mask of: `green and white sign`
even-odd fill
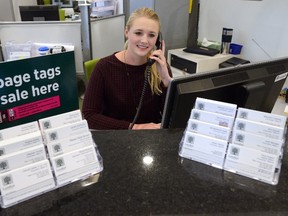
[[[74,55],[74,51],[71,51],[62,53],[26,59],[0,63],[0,129],[6,128],[37,120],[41,118],[47,117],[74,110],[79,109],[77,89],[77,82]]]

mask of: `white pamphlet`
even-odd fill
[[[237,115],[236,117],[238,118],[242,118],[247,120],[254,121],[265,124],[267,124],[278,127],[284,128],[286,124],[287,119],[286,116],[278,115],[270,113],[254,110],[243,108],[238,108]]]
[[[235,104],[234,104],[223,102],[208,99],[200,98],[198,97],[195,102],[195,109],[203,110],[216,113],[225,115],[233,117],[235,117],[237,109],[237,105]]]
[[[0,205],[5,208],[17,203],[36,196],[41,194],[54,188],[55,188],[55,182],[52,174],[51,167],[47,159],[40,162],[34,163],[27,166],[4,173],[0,175],[0,187],[2,200]]]
[[[278,165],[280,162],[280,155],[274,155],[263,152],[249,148],[233,144],[229,144],[226,159],[224,165],[224,169],[231,172],[234,172],[241,175],[247,176],[251,178],[257,179],[257,180],[273,184],[274,180],[275,180],[275,176],[279,170]]]
[[[239,130],[255,134],[255,135],[264,136],[264,137],[273,139],[282,140],[284,139],[284,135],[285,129],[283,128],[277,127],[270,125],[247,120],[243,119],[236,118],[233,130]]]
[[[37,121],[32,122],[12,127],[0,130],[0,144],[2,140],[4,140],[12,138],[19,136],[25,135],[26,134],[35,132],[40,130]]]
[[[41,119],[39,119],[39,124],[42,131],[48,129],[58,127],[76,122],[82,120],[82,115],[80,110],[76,110],[72,111],[60,114],[45,118]]]
[[[87,132],[82,134],[77,134],[73,136],[59,140],[53,141],[47,144],[47,147],[49,154],[50,157],[55,157],[75,150],[94,145],[92,136],[90,131]]]
[[[18,168],[46,159],[46,152],[43,144],[42,145],[33,147],[20,151],[5,155],[1,157],[0,158],[0,173],[2,173]]]
[[[89,128],[86,120],[82,120],[77,122],[65,125],[60,127],[48,129],[43,131],[44,143],[46,144],[50,142],[63,139],[74,135],[86,133],[89,131]]]
[[[67,153],[57,157],[51,158],[51,161],[56,178],[56,182],[58,186],[60,186],[80,179],[86,176],[100,172],[102,168],[97,157],[95,149],[92,145],[72,152]]]
[[[188,131],[204,135],[215,138],[227,141],[230,137],[231,133],[231,129],[226,127],[221,126],[209,123],[207,123],[193,119],[189,119],[188,123],[187,128]]]
[[[10,154],[14,152],[18,152],[32,147],[37,146],[43,145],[43,141],[42,136],[40,130],[38,131],[13,138],[1,141],[0,144],[0,157],[5,155]]]
[[[186,158],[200,162],[206,164],[219,168],[223,168],[223,165],[228,142],[226,141],[210,137],[203,135],[190,132],[187,131],[183,140],[183,144],[179,152],[179,155]]]
[[[216,113],[197,109],[192,109],[191,113],[190,118],[209,123],[221,126],[231,128],[233,127],[234,119],[233,117]]]
[[[254,134],[238,130],[234,130],[232,134],[232,143],[250,148],[271,154],[277,155],[281,154],[282,149],[284,142],[283,140],[278,140],[265,137],[256,135]]]

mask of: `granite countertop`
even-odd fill
[[[1,209],[0,215],[70,215],[188,215],[251,215],[255,216],[280,215],[288,215],[288,175],[286,153],[285,149],[284,159],[278,185],[274,186],[221,170],[196,162],[185,159],[178,156],[179,143],[184,131],[180,129],[170,130],[151,130],[129,131],[125,130],[113,131],[94,131],[93,136],[103,160],[104,168],[102,173],[84,181],[79,181],[29,200],[6,209]],[[144,156],[150,156],[154,161],[149,165],[143,161]]]

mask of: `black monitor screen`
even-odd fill
[[[236,104],[241,107],[267,112],[271,112],[286,80],[288,69],[288,56],[287,58],[275,59],[269,61],[257,63],[252,63],[239,66],[221,69],[209,72],[203,72],[190,75],[184,77],[174,78],[170,83],[168,88],[162,122],[162,128],[185,128],[196,99],[198,97]]]
[[[52,4],[54,5],[58,5],[62,7],[71,7],[72,9],[73,5],[73,1],[71,0],[52,0]]]
[[[19,6],[19,8],[22,22],[23,21],[59,21],[59,6],[55,5],[39,5],[35,6]]]

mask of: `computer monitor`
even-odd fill
[[[174,78],[170,83],[168,87],[166,99],[161,126],[163,128],[185,128],[196,99],[198,97],[236,104],[241,107],[267,112],[271,112],[286,80],[288,69],[288,57],[285,57],[257,63],[252,63],[225,68],[209,72],[204,72],[192,74],[184,77]]]
[[[34,6],[19,6],[20,14],[22,22],[23,21],[59,21],[59,6],[55,5],[36,5],[38,6],[32,5]]]
[[[200,0],[193,0],[193,4],[190,4],[190,10],[189,15],[188,28],[187,45],[185,49],[182,50],[185,52],[199,54],[203,55],[212,56],[216,55],[219,51],[215,49],[205,47],[201,46],[198,45],[198,30],[199,26],[200,8]]]
[[[66,7],[73,8],[73,0],[52,0],[52,5],[59,5],[61,7]]]

